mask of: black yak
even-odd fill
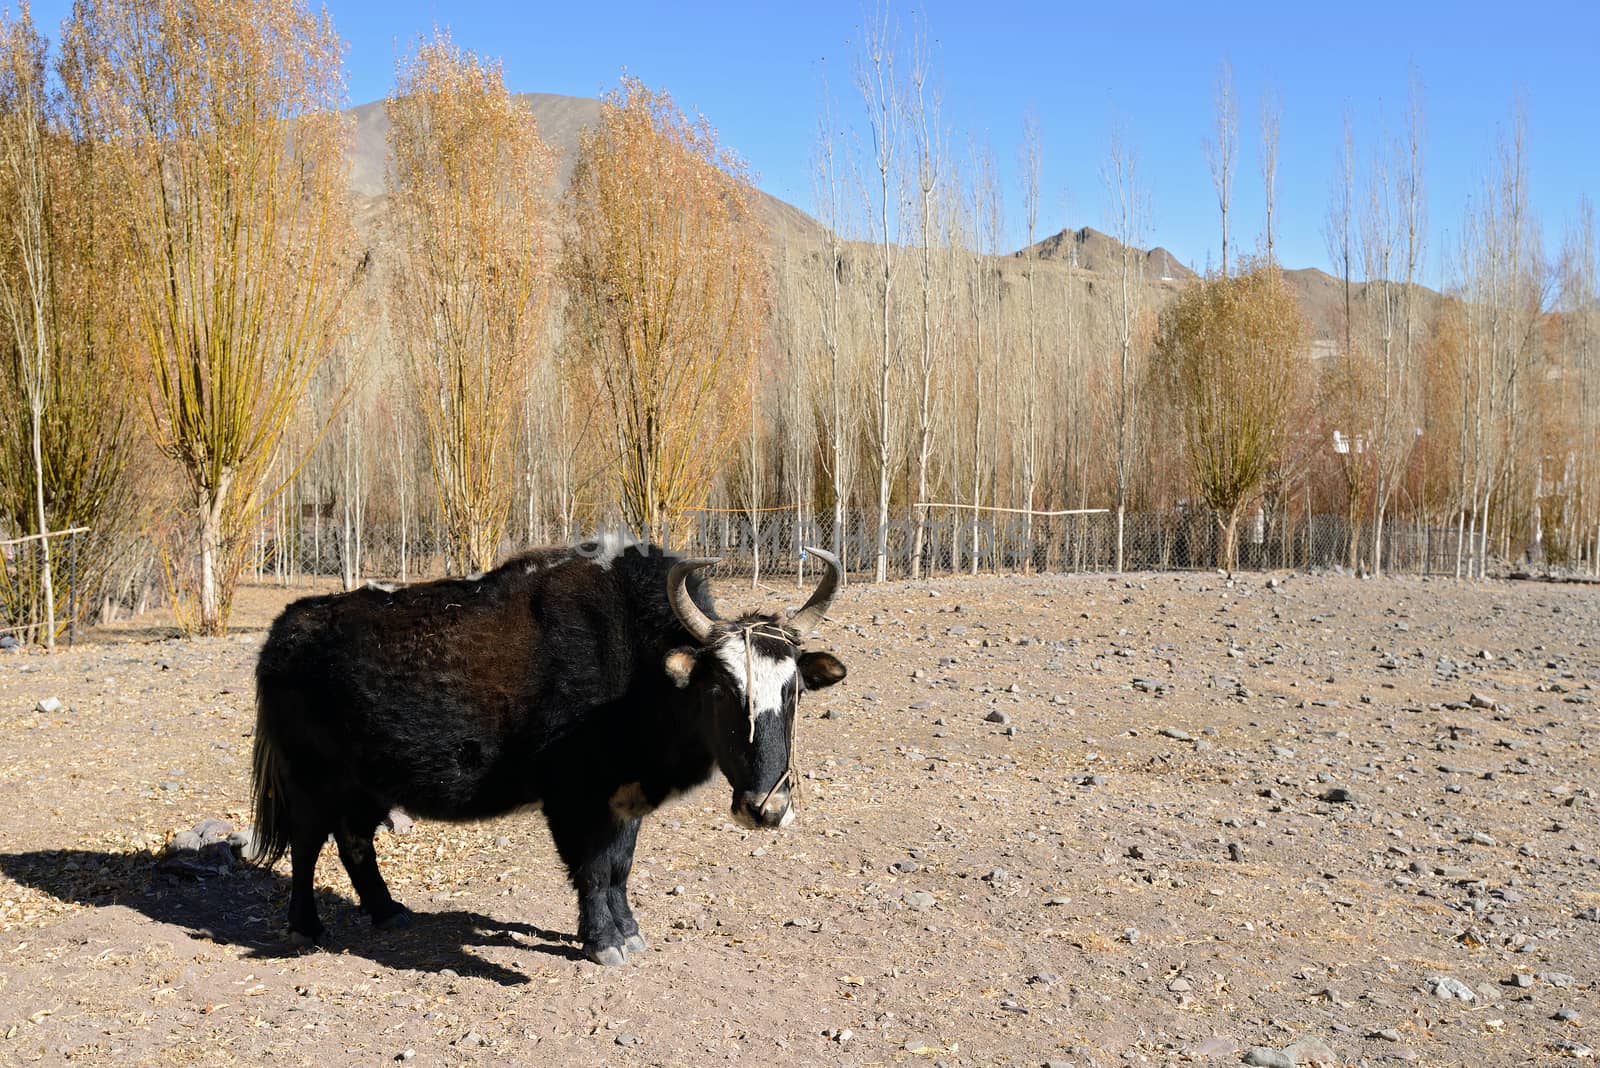
[[[389,895],[373,851],[373,830],[392,808],[439,820],[475,820],[539,804],[579,899],[578,935],[586,956],[603,964],[619,964],[645,946],[626,898],[639,820],[671,796],[706,782],[719,767],[733,788],[732,815],[747,826],[778,827],[791,820],[791,747],[799,693],[843,680],[846,668],[834,655],[802,648],[833,598],[841,571],[831,554],[809,549],[828,566],[816,591],[793,619],[766,613],[718,620],[699,569],[715,561],[679,558],[654,546],[603,540],[572,548],[528,552],[481,576],[305,598],[293,603],[275,620],[257,663],[258,713],[254,757],[257,862],[267,864],[291,853],[290,935],[299,943],[315,943],[324,933],[313,898],[313,871],[322,847],[331,834],[364,910],[380,928],[406,922],[409,913]]]

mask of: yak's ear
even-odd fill
[[[798,659],[799,670],[807,690],[821,690],[846,678],[846,669],[842,662],[829,653],[821,651],[803,653]]]
[[[677,688],[687,688],[696,662],[696,651],[689,647],[679,647],[669,651],[664,659],[665,670]]]

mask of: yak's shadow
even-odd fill
[[[252,957],[288,957],[304,952],[288,943],[282,928],[290,880],[279,872],[242,867],[208,878],[183,878],[158,871],[159,855],[146,851],[120,853],[86,850],[53,850],[0,854],[0,870],[16,882],[44,891],[64,902],[96,906],[121,905],[185,930],[193,937],[246,948]],[[528,976],[470,953],[470,947],[506,947],[541,952],[572,960],[583,960],[574,936],[460,910],[415,913],[408,928],[377,932],[349,897],[319,889],[318,906],[331,937],[329,950],[349,952],[389,968],[435,972],[450,969],[459,975],[486,978],[506,986],[528,983]]]

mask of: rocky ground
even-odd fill
[[[851,678],[802,704],[800,819],[785,831],[747,832],[732,825],[720,781],[647,821],[633,881],[634,908],[653,946],[628,967],[606,970],[582,960],[572,941],[575,906],[537,815],[455,826],[425,823],[378,840],[393,891],[421,913],[413,930],[377,935],[361,919],[330,849],[319,875],[335,949],[296,953],[281,939],[288,863],[269,873],[234,867],[225,834],[247,820],[252,660],[280,594],[247,589],[236,634],[224,640],[172,641],[157,620],[98,635],[69,652],[0,654],[0,1063],[186,1064],[1059,1064],[1538,1064],[1591,1057],[1600,1018],[1600,837],[1595,796],[1600,740],[1600,588],[1523,583],[1166,574],[955,579],[847,590],[828,636]]]

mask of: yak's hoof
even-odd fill
[[[392,931],[408,929],[413,925],[413,913],[406,907],[396,904],[391,911],[380,917],[374,917],[373,925],[376,930],[383,931]]]
[[[314,933],[303,932],[298,930],[289,930],[288,939],[290,945],[298,949],[311,949],[326,946],[329,941],[329,936],[326,928],[320,928]]]
[[[609,967],[620,966],[626,962],[626,954],[623,946],[610,946],[600,947],[593,945],[589,945],[584,948],[585,957],[598,964]]]
[[[648,944],[641,934],[635,933],[627,938],[623,945],[624,956],[630,958],[645,951]]]

